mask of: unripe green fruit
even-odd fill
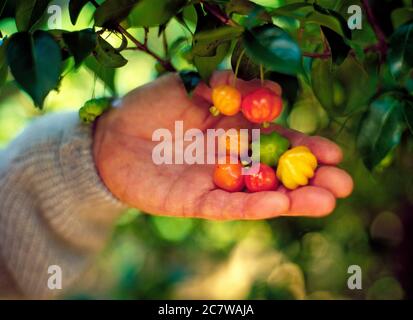
[[[258,141],[252,143],[252,157],[254,161],[258,161],[258,153],[260,157],[260,162],[272,167],[276,166],[280,157],[284,152],[288,150],[290,144],[289,140],[275,132],[268,134],[261,134],[259,143]]]
[[[112,98],[99,98],[97,99],[92,99],[86,102],[83,107],[79,110],[79,116],[81,120],[85,123],[92,123],[96,118],[102,114],[108,109],[110,108],[113,100]]]

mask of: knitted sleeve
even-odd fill
[[[0,154],[0,290],[12,290],[12,283],[18,291],[26,297],[44,298],[56,295],[60,291],[52,290],[48,287],[49,266],[59,266],[62,272],[62,289],[68,288],[80,275],[93,255],[102,248],[110,232],[111,225],[124,207],[106,188],[99,177],[94,164],[92,150],[93,127],[79,123],[77,114],[73,113],[50,114],[35,121]]]

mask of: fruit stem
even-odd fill
[[[219,116],[220,112],[215,106],[211,106],[209,110],[212,116],[217,117],[215,116]]]
[[[263,66],[264,65],[260,64],[260,74],[261,86],[264,86],[264,71]]]
[[[263,128],[268,128],[270,125],[270,123],[268,122],[263,122],[262,125]]]
[[[238,58],[236,65],[233,81],[233,87],[235,88],[236,86],[236,82],[238,74],[241,61],[245,53],[245,49],[243,49],[239,57]]]

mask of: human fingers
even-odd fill
[[[318,187],[314,186],[305,186],[292,191],[288,191],[285,193],[289,196],[290,202],[290,207],[288,213],[282,215],[287,216],[298,216],[317,217],[321,217],[329,214],[335,209],[336,200],[333,194],[329,191],[323,188]]]
[[[273,191],[269,191],[257,193],[244,193],[240,192],[232,193],[217,189],[206,194],[200,203],[199,210],[196,216],[202,218],[220,220],[253,220],[273,218],[287,213],[289,206],[289,200],[288,196],[280,192]]]
[[[332,166],[321,166],[316,172],[314,177],[311,181],[311,185],[324,188],[330,191],[335,197],[339,198],[343,198],[348,197],[351,193],[353,189],[353,181],[350,175],[345,171],[339,168]]]
[[[342,160],[343,156],[341,148],[336,144],[328,139],[318,136],[309,136],[297,131],[290,129],[285,128],[279,125],[274,124],[267,128],[261,130],[265,133],[275,131],[286,137],[291,142],[292,146],[301,146],[299,145],[307,146],[311,151],[317,158],[320,163],[325,164],[331,165],[335,165],[339,164]]]

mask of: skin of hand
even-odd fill
[[[319,167],[309,185],[290,191],[281,186],[278,190],[254,193],[237,192],[231,193],[217,188],[212,181],[214,165],[188,164],[158,165],[154,164],[152,158],[152,150],[159,142],[152,142],[152,133],[159,128],[165,128],[174,133],[175,121],[183,120],[184,130],[198,128],[204,132],[209,128],[251,128],[251,124],[240,114],[230,117],[221,116],[215,117],[209,114],[211,88],[221,84],[233,84],[233,74],[228,71],[214,72],[208,87],[205,83],[199,84],[190,98],[177,74],[169,74],[161,77],[155,81],[132,91],[122,99],[118,106],[103,115],[98,119],[95,130],[93,151],[97,170],[108,189],[120,200],[128,205],[151,214],[181,217],[193,217],[220,220],[243,219],[263,219],[281,216],[296,216],[319,217],[327,215],[334,210],[337,198],[346,198],[353,190],[353,179],[343,170],[335,166],[342,160],[342,151],[336,144],[322,137],[310,136],[275,125],[264,130],[269,131],[275,130],[290,140],[292,146],[305,145],[314,153],[319,162]],[[234,83],[243,96],[261,86],[260,80],[245,81],[238,79]],[[279,94],[281,90],[280,85],[266,80],[263,85]]]

